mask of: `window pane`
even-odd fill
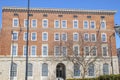
[[[103,73],[104,75],[108,75],[109,73],[109,66],[106,62],[104,65],[103,63]]]
[[[67,47],[63,46],[65,47],[62,47],[62,51],[64,57],[65,56],[67,55]]]
[[[48,39],[48,34],[47,33],[43,33],[42,38],[43,41],[47,41]]]
[[[76,32],[73,36],[73,39],[74,41],[78,41],[79,37],[77,33]]]
[[[67,28],[67,22],[66,21],[62,21],[62,28]]]
[[[86,21],[84,21],[84,29],[88,29],[88,22]]]
[[[80,65],[78,64],[74,64],[74,76],[80,76]]]
[[[28,63],[28,76],[32,76],[32,73],[33,67],[31,63]]]
[[[15,56],[17,55],[17,45],[12,45],[12,55]]]
[[[43,47],[42,50],[42,54],[43,56],[47,56],[48,54],[48,49],[47,45],[43,45],[45,46],[41,46]]]
[[[48,76],[48,64],[44,63],[42,65],[42,76]]]
[[[36,34],[37,33],[32,33],[32,40],[35,41],[37,37]]]
[[[95,22],[92,21],[90,25],[91,29],[94,29],[95,27]]]
[[[92,55],[95,56],[96,56],[97,52],[97,48],[96,47],[92,47]]]
[[[61,40],[59,38],[60,36],[57,32],[54,36],[54,37],[56,41]]]
[[[73,22],[73,26],[74,28],[78,28],[78,21],[74,20]]]
[[[103,50],[103,56],[107,56],[107,47],[103,47],[102,50],[103,48],[102,52]]]
[[[24,20],[24,27],[27,27],[28,23],[28,20]]]
[[[102,34],[102,42],[106,42],[106,35],[104,34]]]
[[[95,34],[91,34],[91,41],[94,42],[96,41],[96,35]]]
[[[84,39],[85,41],[89,41],[89,34],[84,34]]]
[[[90,64],[88,68],[88,75],[90,76],[94,76],[94,64]]]
[[[55,26],[54,24],[55,28],[59,28],[59,21],[57,19],[55,22]]]
[[[56,56],[59,56],[60,54],[60,47],[59,46],[55,46],[54,48],[54,52]]]
[[[24,35],[24,39],[26,42],[27,38],[27,33],[25,31]]]
[[[65,41],[67,40],[67,35],[68,34],[64,33],[62,35],[62,40]]]
[[[18,19],[14,19],[13,24],[14,27],[18,27]]]
[[[105,29],[106,22],[105,24],[105,22],[101,22],[101,29]]]
[[[23,55],[26,56],[26,48],[28,47],[24,46],[24,50],[23,53],[24,51]]]
[[[86,56],[89,56],[89,47],[85,47],[84,50]]]
[[[31,55],[34,56],[36,55],[36,46],[32,46],[31,49]]]
[[[32,27],[36,27],[37,25],[37,21],[36,20],[32,20]]]
[[[74,55],[78,55],[79,53],[79,46],[74,46]]]
[[[17,32],[13,32],[13,38],[12,36],[13,39],[11,40],[18,40],[18,33]]]
[[[47,28],[48,26],[48,20],[43,20],[43,28]]]
[[[11,69],[10,76],[12,77],[16,77],[17,75],[17,64],[16,63],[12,63],[11,65]]]

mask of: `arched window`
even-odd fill
[[[80,65],[76,63],[74,65],[74,76],[80,76]]]
[[[48,76],[48,64],[47,63],[43,63],[42,66],[42,76]]]
[[[89,64],[88,71],[88,76],[94,76],[94,64]]]
[[[33,65],[30,63],[28,63],[28,76],[32,76],[33,70]]]
[[[12,63],[11,65],[11,69],[10,72],[11,70],[10,75],[12,77],[16,77],[17,75],[17,64],[16,63]]]
[[[103,74],[105,75],[109,74],[109,66],[106,62],[104,65],[103,63]]]

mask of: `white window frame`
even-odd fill
[[[42,57],[48,57],[48,51],[49,53],[48,48],[49,50],[48,45],[49,44],[42,44],[42,50],[41,48],[42,53],[41,51],[42,55]],[[46,46],[47,48],[47,55],[43,55],[43,46]]]
[[[11,44],[11,56],[15,56],[14,57],[18,55],[18,44]],[[13,52],[12,50],[12,46],[16,46],[16,55],[13,55],[12,51]]]
[[[13,27],[18,27],[19,25],[19,19],[17,18],[13,18]],[[17,26],[14,25],[14,20],[17,20],[18,22]]]
[[[42,65],[41,70],[41,76],[44,77],[48,77],[49,75],[49,64],[47,63],[42,63],[41,67]],[[47,72],[48,70],[47,75],[43,75],[43,68],[44,68],[43,64],[47,64]],[[46,70],[46,69],[45,68],[45,70]]]
[[[91,33],[91,42],[96,42],[96,33]],[[95,35],[95,41],[92,40],[92,35]]]
[[[17,31],[13,31],[12,35],[12,39],[13,41],[17,41],[18,39],[18,32]],[[13,39],[14,33],[17,33],[17,39]]]
[[[74,29],[78,29],[78,20],[73,20],[73,26]],[[77,21],[77,27],[74,26],[76,24],[74,22]]]
[[[84,33],[84,41],[88,42],[89,40],[90,42],[89,34],[90,33]],[[85,34],[89,35],[88,36],[88,40],[85,40]]]
[[[42,41],[49,41],[48,40],[48,36],[48,32],[42,32]],[[47,35],[47,39],[45,40],[44,40],[43,36],[44,38],[44,33],[46,33]]]
[[[37,51],[37,46],[36,45],[32,45],[31,48],[31,55],[32,57],[36,57]],[[32,47],[35,47],[35,55],[32,55]]]
[[[54,41],[60,41],[60,33],[59,32],[55,32],[54,34]],[[56,35],[55,34],[59,34],[58,38],[59,36],[59,40],[56,40]]]
[[[68,46],[62,46],[61,48],[62,56],[63,56],[67,56],[67,47]],[[65,55],[64,55],[63,48],[64,47],[66,48],[66,52]]]
[[[89,22],[86,20],[84,20],[83,23],[83,29],[90,29],[89,28]],[[85,23],[86,21],[88,25],[87,28],[85,28],[84,24],[85,26]]]
[[[61,28],[60,27],[60,20],[54,20],[54,28]],[[59,22],[59,26],[57,27],[56,26],[56,21],[58,21]]]
[[[31,27],[34,28],[36,28],[37,27],[37,19],[33,19],[31,20],[32,22],[31,23]],[[33,20],[35,20],[36,22],[36,24],[35,22],[36,26],[33,26]]]
[[[79,41],[79,33],[75,32],[73,34],[73,41]],[[77,40],[74,39],[75,34],[77,34],[78,38],[77,36]]]
[[[78,55],[77,56],[81,55],[80,54],[80,46],[78,45],[73,45],[73,56],[75,53],[74,54],[75,47],[78,47]]]
[[[31,32],[31,41],[37,41],[37,36],[37,32]],[[35,40],[32,39],[33,33],[35,33],[36,35],[36,36]]]
[[[101,33],[101,40],[102,42],[107,42],[107,34],[105,33]],[[102,37],[103,38],[102,36],[105,35],[106,38],[105,41],[103,41]]]
[[[108,55],[108,46],[104,46],[106,45],[102,46],[102,55],[103,57],[107,57]],[[106,56],[103,55],[103,47],[106,47],[107,51]]]
[[[90,29],[96,29],[96,22],[92,20],[93,21],[90,21]],[[91,27],[92,24],[91,23],[94,22],[94,28]]]
[[[106,75],[104,74],[103,70],[103,66],[104,64],[108,64],[108,70],[109,70],[108,74],[105,74],[107,75],[111,74],[110,73],[110,64],[106,63],[103,63],[102,67],[102,71],[103,75]]]
[[[85,46],[84,49],[84,56],[90,56],[90,47],[89,46]],[[89,55],[86,55],[85,47],[88,47],[89,49]]]
[[[25,39],[25,33],[27,37],[27,32],[24,32],[23,39],[25,41],[28,39]]]
[[[48,28],[48,24],[48,19],[42,19],[42,28]],[[44,26],[44,20],[46,20],[47,22],[46,24],[47,26]]]
[[[25,25],[25,21],[27,21],[27,19],[24,19],[24,27],[27,28],[27,25]],[[30,19],[29,21],[29,27],[30,25]]]
[[[57,57],[61,56],[60,51],[60,46],[59,46],[54,46],[54,56]],[[56,47],[59,47],[59,55],[56,55],[55,51],[56,49]]]
[[[67,33],[65,33],[65,32],[61,34],[61,40],[63,41],[67,41]],[[66,36],[66,40],[63,40],[63,34],[65,34]]]
[[[91,46],[91,50],[92,48],[91,52],[93,57],[95,55],[93,55],[92,51],[94,47],[96,48],[96,55],[95,56],[97,56],[97,47],[96,46]]]
[[[105,30],[106,28],[106,21],[105,20],[101,20],[100,23],[100,29]],[[101,22],[104,22],[105,24],[105,28],[102,28],[102,26]]]
[[[68,28],[67,27],[67,21],[68,20],[62,20],[61,23],[61,28]],[[66,22],[65,26],[66,25],[65,27],[63,27],[63,21],[65,21]]]

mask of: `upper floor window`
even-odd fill
[[[48,39],[48,33],[46,32],[42,32],[42,41],[47,41]]]
[[[32,46],[31,47],[31,56],[36,56],[36,52],[37,50],[35,45],[34,45]]]
[[[36,41],[37,39],[37,33],[36,32],[32,32],[31,35],[31,39],[32,41]]]
[[[60,56],[60,47],[59,46],[55,46],[54,48],[54,52],[55,56]]]
[[[62,20],[62,28],[67,28],[67,21],[66,20]]]
[[[108,48],[106,46],[102,46],[102,52],[103,56],[108,56]]]
[[[101,21],[101,29],[106,29],[106,22],[105,21]]]
[[[107,42],[107,38],[106,33],[102,33],[101,36],[102,43],[103,42]]]
[[[30,63],[28,63],[28,75],[26,76],[31,77],[32,77],[33,73],[33,65]]]
[[[65,56],[67,55],[67,47],[66,46],[62,46],[62,55]]]
[[[34,19],[32,20],[32,24],[31,24],[33,28],[37,27],[37,21],[38,20]]]
[[[73,41],[78,41],[79,39],[79,34],[77,33],[73,33]]]
[[[13,32],[12,35],[12,40],[17,41],[18,39],[18,32]]]
[[[18,52],[18,45],[16,44],[12,44],[11,47],[11,55],[13,56],[17,56]]]
[[[92,64],[89,64],[88,71],[88,76],[94,76],[95,75],[94,72],[95,72],[94,69],[94,64],[90,63]]]
[[[76,63],[74,65],[74,76],[80,76],[80,65]]]
[[[73,48],[74,55],[77,56],[79,55],[79,45],[74,45]]]
[[[11,63],[12,67],[11,65],[10,76],[12,78],[17,77],[17,64],[15,63]]]
[[[88,21],[84,21],[84,29],[88,29],[89,28]]]
[[[48,19],[43,19],[42,22],[42,27],[44,28],[48,28]]]
[[[91,36],[91,40],[92,42],[96,42],[96,34],[92,33]]]
[[[48,64],[47,63],[43,63],[42,66],[42,76],[48,76]]]
[[[42,56],[44,57],[48,56],[48,45],[47,44],[43,44],[42,47]]]
[[[19,22],[18,18],[13,18],[13,27],[18,27],[19,26]]]
[[[92,56],[96,56],[97,54],[97,48],[98,47],[95,46],[91,47],[91,50]]]
[[[24,27],[27,27],[28,25],[28,20],[26,19],[24,19]]]
[[[109,73],[109,66],[106,62],[104,65],[103,63],[103,75],[108,75]]]
[[[54,39],[55,41],[59,41],[60,39],[60,34],[58,33],[54,33]]]
[[[23,56],[27,56],[26,55],[27,46],[25,44],[23,47]]]
[[[90,49],[87,45],[85,48],[84,46],[84,52],[85,56],[89,56],[89,53]]]
[[[90,22],[90,27],[91,29],[95,29],[95,22],[93,21]]]
[[[87,33],[84,34],[84,39],[85,41],[89,41],[89,34]]]
[[[73,20],[73,28],[78,28],[78,20]]]
[[[67,41],[67,33],[62,33],[61,40],[63,41]]]
[[[26,42],[27,38],[27,32],[24,32],[23,40],[25,40]]]
[[[54,28],[60,28],[60,21],[59,20],[55,20],[54,23]]]

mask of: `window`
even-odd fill
[[[103,56],[108,56],[108,48],[106,46],[102,46],[102,52]]]
[[[94,76],[95,75],[94,72],[94,64],[89,64],[88,71],[88,76]]]
[[[84,39],[85,41],[89,41],[89,34],[87,33],[84,34]]]
[[[73,48],[74,55],[77,56],[79,55],[79,45],[74,45]]]
[[[33,73],[33,65],[30,63],[28,63],[28,75],[26,76],[32,77]]]
[[[74,76],[80,76],[80,65],[76,63],[74,65]]]
[[[60,28],[60,21],[59,20],[55,20],[54,23],[54,28]]]
[[[103,75],[108,75],[109,73],[109,66],[106,62],[104,65],[103,63]]]
[[[73,41],[78,41],[79,39],[79,34],[77,33],[73,33]]]
[[[26,52],[27,48],[25,44],[23,47],[23,56],[26,56]]]
[[[27,27],[28,23],[28,20],[26,19],[24,19],[24,27]]]
[[[31,46],[31,56],[36,56],[36,50],[37,52],[36,47],[37,46],[32,45],[34,46]]]
[[[101,21],[101,29],[106,29],[106,22],[105,21]]]
[[[65,56],[67,55],[67,48],[68,47],[64,46],[62,48],[62,55]]]
[[[44,28],[48,28],[48,20],[47,19],[43,19],[42,22],[43,29]]]
[[[48,41],[48,33],[46,32],[42,32],[42,41]]]
[[[84,47],[84,52],[85,56],[89,56],[89,51],[90,51],[88,46]]]
[[[48,64],[44,63],[42,65],[42,76],[48,76]]]
[[[37,33],[36,32],[32,32],[31,35],[31,39],[32,41],[36,41],[37,39]]]
[[[17,41],[18,39],[18,32],[13,32],[12,36],[12,40]]]
[[[12,78],[17,77],[17,64],[15,63],[11,63],[11,64],[10,77]]]
[[[33,28],[37,27],[37,20],[33,19],[32,22],[32,26]]]
[[[92,42],[96,42],[96,34],[91,34],[91,40]]]
[[[58,33],[54,33],[54,39],[55,41],[59,41],[60,39],[60,34]]]
[[[88,21],[84,21],[84,29],[88,29],[89,25],[88,27]]]
[[[92,56],[96,56],[97,54],[97,47],[95,46],[91,48],[91,50]]]
[[[62,40],[63,41],[67,41],[67,33],[62,33],[61,41]]]
[[[59,46],[55,46],[54,48],[54,52],[55,56],[60,56],[60,47]]]
[[[18,45],[16,44],[12,44],[11,49],[11,56],[17,56],[18,52]]]
[[[102,33],[101,36],[102,42],[107,42],[107,37],[105,33]]]
[[[43,44],[42,47],[42,56],[44,57],[48,56],[48,45],[47,44]]]
[[[73,28],[78,28],[78,20],[73,20]]]
[[[67,28],[67,21],[66,20],[62,20],[62,28]]]
[[[18,18],[13,18],[13,27],[18,27],[19,26],[19,22]]]
[[[91,29],[95,29],[95,22],[93,21],[90,22],[90,27]]]
[[[24,32],[24,35],[23,40],[25,40],[26,42],[27,38],[27,32]]]

